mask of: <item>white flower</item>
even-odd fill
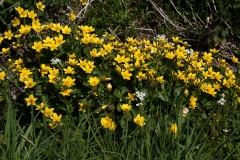
[[[142,106],[144,104],[142,103],[137,103],[136,106]]]
[[[228,131],[226,128],[222,130],[225,132],[229,132]]]
[[[183,109],[183,116],[186,116],[189,111],[189,108],[185,107]]]
[[[216,102],[219,103],[217,104],[224,105],[226,101],[224,98],[222,98]]]
[[[144,100],[145,94],[146,93],[142,92],[137,91],[136,93],[136,97],[140,99],[141,101]]]
[[[158,38],[165,39],[166,39],[166,35],[165,34],[159,35],[159,33],[156,37],[158,40]]]
[[[193,49],[186,49],[186,53],[189,55],[193,55],[194,51],[193,53]]]
[[[61,62],[61,60],[57,58],[52,58],[51,61],[52,64],[56,64]]]

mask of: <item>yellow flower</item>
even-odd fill
[[[104,105],[101,107],[103,111],[104,110],[108,107],[108,106],[109,105]]]
[[[53,42],[48,45],[51,51],[56,50],[58,50],[57,46],[58,48],[59,45],[54,42]]]
[[[35,86],[36,82],[35,81],[34,83],[32,78],[27,78],[29,79],[27,81],[24,81],[25,85],[24,89],[25,88],[31,88]]]
[[[110,44],[105,45],[104,43],[103,47],[105,51],[110,52],[112,51],[114,47]]]
[[[46,106],[44,111],[42,111],[45,116],[47,117],[51,117],[52,116],[54,112],[53,113],[54,108],[49,108]]]
[[[144,72],[144,75],[141,71],[137,73],[139,74],[135,77],[138,78],[139,81],[145,80],[146,78],[146,74]]]
[[[96,77],[91,77],[88,82],[89,82],[92,87],[93,85],[93,87],[98,85],[100,81],[100,79]]]
[[[64,83],[62,84],[70,88],[71,87],[76,84],[74,84],[75,79],[73,79],[69,76],[65,77],[67,78],[63,78],[62,82]]]
[[[20,19],[19,19],[16,17],[11,21],[14,27],[15,27],[19,25],[20,25]]]
[[[50,118],[51,118],[53,123],[60,122],[61,121],[62,115],[60,113],[59,117],[56,113],[53,113]]]
[[[218,53],[219,51],[220,50],[216,50],[214,47],[214,49],[210,49],[210,52],[213,53]]]
[[[175,56],[176,55],[172,52],[167,52],[165,56],[165,57],[169,59],[173,59]]]
[[[173,42],[178,43],[178,42],[182,42],[183,41],[179,40],[179,37],[172,37]]]
[[[13,35],[12,31],[10,30],[6,31],[4,33],[4,36],[5,34],[4,38],[10,40],[12,39]]]
[[[156,79],[159,83],[163,83],[164,81],[163,76],[159,76],[161,77],[157,77]]]
[[[134,94],[128,93],[128,99],[132,100],[130,101],[135,101],[135,95],[137,94],[133,93]]]
[[[101,118],[101,123],[104,128],[107,128],[111,130],[115,130],[116,126],[114,122],[113,123],[112,119],[107,116],[105,118]]]
[[[205,52],[203,54],[203,58],[207,63],[207,64],[212,62],[213,59],[212,54],[213,53],[209,53]]]
[[[197,106],[196,104],[197,98],[198,97],[194,97],[193,95],[191,95],[189,104],[189,108],[195,109]]]
[[[37,42],[34,42],[34,46],[33,44],[32,49],[34,49],[38,52],[42,52],[41,51],[44,47],[41,41]]]
[[[37,106],[35,110],[42,110],[45,106],[46,105],[42,102],[41,104]]]
[[[189,92],[186,88],[184,91],[184,95],[187,96]]]
[[[83,6],[87,5],[87,1],[85,0],[80,0],[80,1]]]
[[[86,112],[87,106],[87,105],[81,102],[78,103],[79,107],[79,111],[81,111]]]
[[[76,14],[73,12],[71,12],[69,16],[69,20],[74,21],[76,18]]]
[[[31,30],[31,26],[27,25],[21,25],[19,31],[19,33],[24,35],[28,34]]]
[[[67,66],[69,67],[63,69],[65,74],[74,74],[75,72],[74,73],[74,68],[70,67],[72,66]]]
[[[62,27],[60,24],[61,23],[54,24],[56,23],[53,24],[51,29],[54,31],[59,32],[61,31]]]
[[[43,11],[45,7],[45,5],[43,5],[41,1],[37,3],[36,2],[36,6],[39,10]]]
[[[132,107],[131,105],[125,104],[121,104],[123,105],[119,105],[121,106],[121,110],[125,111],[126,112],[130,111]]]
[[[57,36],[53,38],[55,39],[55,43],[59,46],[64,43],[65,43],[65,40],[63,40],[63,35],[60,34],[57,38]]]
[[[32,11],[28,11],[28,17],[32,19],[34,19],[37,15],[38,14],[34,13],[33,9]]]
[[[70,34],[71,30],[71,28],[66,25],[67,26],[62,27],[62,29],[61,29],[63,34]]]
[[[62,94],[64,96],[70,96],[70,94],[72,91],[72,89],[67,89],[59,93]]]
[[[237,99],[240,104],[240,97],[237,98]]]
[[[28,10],[26,10],[22,9],[18,11],[19,14],[21,18],[23,18],[27,17],[28,13]]]
[[[10,48],[2,48],[2,52],[0,52],[0,54],[5,54],[9,52],[10,52]]]
[[[171,125],[170,129],[170,133],[177,133],[177,124],[175,123]]]
[[[38,71],[40,71],[42,76],[44,76],[45,74],[49,74],[48,73],[51,69],[51,67],[47,65],[43,64],[41,64],[41,69]]]
[[[134,119],[134,121],[137,125],[141,126],[141,127],[145,125],[145,121],[144,123],[145,118],[142,116],[141,117],[139,113]]]
[[[123,75],[123,79],[131,80],[130,79],[131,75],[132,76],[131,72],[130,74],[128,70],[124,70],[122,71],[121,72],[122,77]]]
[[[0,80],[2,80],[2,82],[5,78],[6,74],[3,70],[1,73],[0,71]]]
[[[36,105],[36,103],[35,103],[38,98],[35,98],[32,93],[28,98],[25,98],[26,103],[27,101],[27,106],[34,105]]]
[[[234,63],[239,63],[238,58],[237,58],[234,56],[233,55],[232,60]]]

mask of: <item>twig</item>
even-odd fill
[[[206,25],[196,13],[194,12],[192,7],[190,5],[190,7],[193,12],[197,17],[203,24],[203,25],[207,26]]]
[[[19,134],[32,145],[34,146],[34,143],[29,140],[29,139],[24,136],[25,135]]]
[[[164,19],[165,20],[166,20],[172,25],[179,30],[186,30],[186,29],[179,26],[173,23],[173,22],[164,12],[162,8],[158,7],[157,6],[152,0],[148,0],[153,6],[160,14]]]
[[[1,0],[0,2],[0,6],[2,4],[4,0]]]
[[[192,24],[191,24],[189,20],[188,22],[188,20],[185,16],[180,13],[172,1],[170,0],[170,2],[179,15],[192,26]]]
[[[108,28],[111,33],[112,35],[113,33],[113,32],[111,28],[110,27]],[[115,35],[118,40],[121,41],[119,37],[116,35]]]
[[[82,13],[83,11],[85,13],[87,9],[87,7],[95,0],[91,0],[91,1],[87,3],[85,7],[78,13],[76,17],[78,17],[79,19],[79,17]]]
[[[233,34],[232,27],[226,22],[224,22],[231,31],[232,36]]]
[[[214,6],[215,11],[218,12],[216,8],[214,0],[212,0],[212,2]]]

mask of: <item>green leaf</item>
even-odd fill
[[[129,92],[129,90],[125,87],[123,87],[122,90],[122,95]]]
[[[224,30],[222,30],[222,36],[225,37],[229,34],[229,29],[227,28]]]
[[[184,87],[177,87],[176,89],[175,87],[174,93],[175,97],[179,97],[179,95],[180,95],[183,88]]]
[[[207,116],[205,112],[203,114],[202,112],[202,117],[203,119],[207,119]]]
[[[115,96],[120,99],[121,99],[122,96],[121,93],[118,89],[115,89],[113,95],[114,93],[114,97]]]
[[[159,98],[164,101],[168,102],[168,100],[166,92],[161,92],[163,93],[159,92],[158,94],[158,98]]]

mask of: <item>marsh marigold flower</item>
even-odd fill
[[[145,125],[145,121],[144,123],[145,118],[142,116],[141,117],[139,113],[134,119],[134,121],[137,125],[141,126],[141,127]]]
[[[76,84],[74,84],[75,79],[73,79],[69,76],[65,77],[67,78],[63,78],[62,82],[64,83],[62,84],[70,88],[71,87]]]
[[[115,130],[116,126],[114,122],[113,123],[112,119],[107,116],[105,118],[101,118],[101,123],[104,128],[107,128],[111,130]]]
[[[34,42],[34,46],[33,44],[32,49],[36,50],[37,52],[41,52],[41,51],[44,47],[41,41],[37,42]]]
[[[90,85],[94,87],[98,85],[100,81],[100,79],[96,77],[90,77],[89,81],[87,81],[91,84]]]
[[[33,94],[32,94],[27,98],[25,98],[26,103],[27,101],[27,106],[34,105],[35,107],[36,103],[35,103],[38,98],[35,98]]]
[[[128,70],[124,70],[120,72],[122,73],[121,74],[124,80],[125,79],[130,80],[131,75],[132,76],[131,72],[130,74]]]
[[[39,10],[43,11],[45,7],[45,5],[43,5],[41,1],[37,3],[36,2],[36,6]]]
[[[177,133],[177,124],[175,123],[171,125],[170,129],[170,133]]]
[[[72,89],[67,89],[59,93],[62,94],[64,96],[70,96],[70,94],[72,91]]]
[[[48,117],[52,116],[54,112],[53,113],[54,108],[48,108],[48,106],[46,106],[44,111],[42,111],[45,116]]]
[[[0,71],[0,80],[2,80],[2,82],[5,78],[6,74],[3,70],[1,73]]]
[[[121,110],[125,111],[126,112],[130,111],[132,107],[131,105],[127,104],[121,104],[123,105],[119,105],[121,106]]]
[[[53,123],[56,123],[61,121],[62,115],[63,114],[58,115],[55,113],[53,113],[51,117],[49,118],[51,118]]]
[[[189,104],[189,108],[195,109],[197,106],[196,104],[197,98],[198,97],[194,97],[193,95],[191,95]]]
[[[28,80],[26,81],[24,81],[25,85],[24,89],[25,88],[32,88],[36,85],[36,81],[35,83],[32,78],[28,78]]]
[[[71,12],[69,16],[69,20],[74,21],[76,18],[76,14],[73,12]]]

